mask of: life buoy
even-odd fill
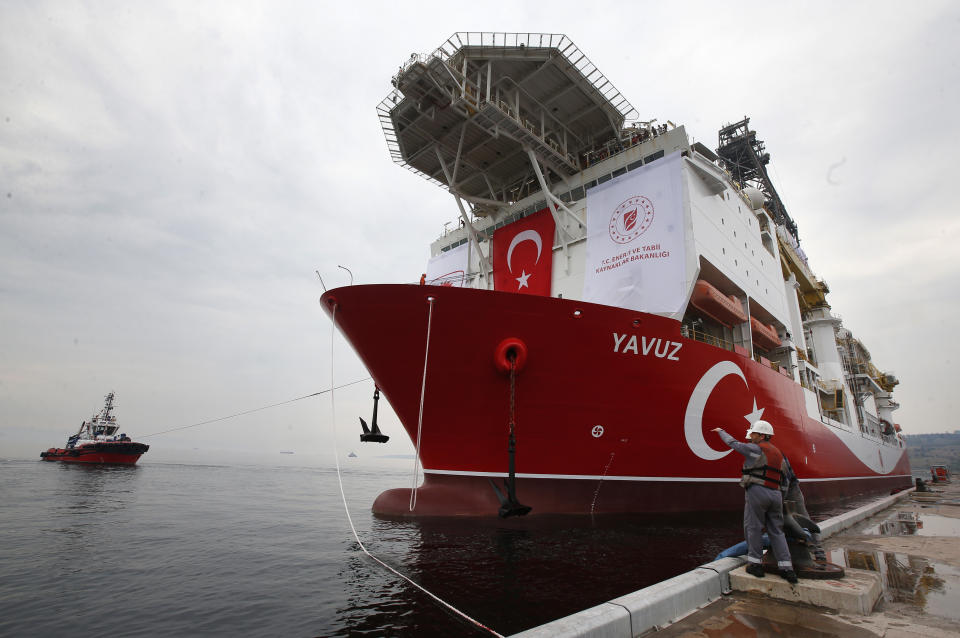
[[[497,369],[502,373],[509,374],[511,367],[511,357],[514,361],[514,369],[518,372],[522,370],[525,365],[528,354],[527,348],[524,342],[519,338],[509,337],[502,340],[495,349],[494,356],[494,363]]]

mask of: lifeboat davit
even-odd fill
[[[703,313],[728,327],[747,322],[747,316],[740,303],[735,296],[727,296],[705,280],[699,279],[695,284],[691,298],[691,304]]]
[[[765,350],[771,350],[781,345],[781,341],[775,328],[771,325],[765,325],[754,317],[750,318],[751,327],[754,343]]]

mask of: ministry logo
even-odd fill
[[[654,207],[651,201],[643,196],[633,196],[626,200],[617,207],[611,217],[608,228],[611,239],[615,242],[621,244],[628,244],[644,233],[650,226],[654,218]]]

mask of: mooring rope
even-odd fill
[[[335,387],[329,388],[310,394],[265,406],[230,415],[204,421],[188,425],[180,426],[170,429],[146,435],[138,435],[138,438],[145,438],[200,426],[233,418],[272,408],[325,394],[330,393],[335,389],[340,389],[370,380],[371,376],[351,382]]]
[[[498,638],[504,638],[504,636],[469,616],[429,591],[408,577],[370,553],[360,539],[352,519],[344,491],[337,441],[335,394],[332,390],[338,389],[335,385],[330,391],[331,420],[333,427],[333,448],[340,492],[346,516],[354,538],[359,547],[367,556],[392,573],[406,581],[466,621]],[[331,384],[334,379],[334,364],[333,349],[336,327],[336,315],[337,305],[334,303],[332,310],[331,355]],[[428,348],[429,346],[429,320],[428,322]],[[430,302],[432,311],[432,297]]]
[[[413,469],[413,474],[409,507],[409,511],[413,511],[416,505],[417,496],[418,468],[420,456],[423,415],[426,382],[426,378],[430,341],[432,318],[432,311],[435,298],[431,296],[426,298],[429,302],[428,321],[426,339],[426,343],[419,411],[417,437],[415,455]]]

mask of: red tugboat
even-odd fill
[[[135,464],[144,453],[149,449],[148,445],[132,441],[125,433],[116,433],[119,429],[115,417],[111,414],[113,407],[114,393],[110,392],[105,398],[105,404],[102,410],[88,421],[82,423],[78,432],[68,438],[65,448],[51,448],[40,454],[43,460],[76,463],[119,464]]]

